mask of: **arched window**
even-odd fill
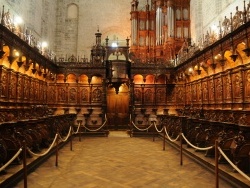
[[[67,18],[70,19],[78,18],[78,8],[76,4],[70,4],[69,6],[68,4],[67,14]]]
[[[181,13],[179,9],[177,9],[176,12],[176,20],[180,20],[181,18]]]
[[[183,9],[183,18],[184,20],[188,20],[189,18],[189,14],[188,9],[184,8],[186,9]]]

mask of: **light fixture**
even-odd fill
[[[17,25],[19,25],[23,23],[23,19],[19,16],[16,16],[14,20],[14,24]]]
[[[191,66],[188,70],[188,74],[191,75],[193,72],[193,68]]]
[[[22,58],[22,54],[19,53],[19,57],[17,63],[18,67],[20,68],[23,64]]]
[[[195,69],[198,75],[202,74],[201,73],[200,64],[198,58],[196,60],[197,65],[196,63]]]
[[[225,63],[227,60],[227,58],[226,60],[223,52],[222,45],[223,44],[219,44],[221,45],[221,50],[220,54],[218,54],[220,58],[218,60],[221,66],[224,67]]]
[[[36,69],[36,62],[33,62],[33,68],[31,69],[33,74],[35,74],[37,70]]]
[[[15,57],[15,54],[16,50],[11,47],[10,48],[10,55],[8,57],[9,63],[12,64],[17,57],[16,55]]]
[[[236,53],[236,51],[234,47],[233,38],[234,37],[231,37],[231,41],[232,51],[232,55],[230,55],[231,59],[235,62],[238,56]]]
[[[213,49],[212,51],[211,49],[211,62],[212,60],[211,65],[212,69],[215,70],[216,68],[216,61],[214,61]]]

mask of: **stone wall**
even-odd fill
[[[21,17],[23,21],[20,25],[23,31],[27,28],[27,29],[36,39],[40,41],[40,42],[45,41],[49,44],[51,49],[53,49],[52,44],[54,43],[55,25],[56,27],[55,21],[56,5],[56,1],[44,0],[43,1],[37,0],[0,0],[0,6],[4,5],[4,9],[6,13],[9,9],[9,11],[11,15],[11,19],[16,19],[17,17]]]
[[[27,1],[23,0],[0,0],[0,5],[5,5],[5,11],[10,10],[11,14],[15,17],[19,16],[23,18],[24,22],[22,26],[23,28],[27,27],[38,40],[48,42],[49,48],[56,52],[57,57],[68,57],[72,55],[82,57],[84,56],[89,59],[91,48],[95,42],[95,35],[94,35],[98,28],[102,34],[102,43],[104,43],[106,37],[108,36],[111,42],[118,39],[118,42],[123,43],[128,36],[130,39],[130,20],[131,0],[92,0],[88,1],[78,0],[59,0],[55,1],[45,0],[31,0]],[[235,13],[235,7],[239,6],[239,10],[243,10],[243,2],[239,0],[226,0],[222,1],[212,0],[191,0],[191,34],[193,42],[197,43],[198,40],[208,31],[210,31],[213,25],[218,29],[219,21],[222,22],[225,16],[230,17],[230,12]],[[71,15],[72,10],[68,11],[71,5],[75,5],[77,13],[75,18],[68,18],[70,12]],[[139,0],[139,9],[145,9],[146,0]]]
[[[222,23],[225,17],[230,18],[230,14],[232,11],[232,15],[234,15],[236,11],[236,7],[237,5],[242,12],[244,4],[243,1],[239,0],[225,0],[221,1],[213,0],[191,0],[190,4],[191,14],[191,31],[192,41],[196,43],[197,44],[200,38],[208,32],[219,32],[219,22],[221,22]],[[246,4],[248,3],[247,1]]]

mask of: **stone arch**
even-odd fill
[[[149,74],[150,75],[146,75],[145,79],[146,77],[146,81],[145,84],[154,84],[156,80],[155,79],[155,75]]]
[[[68,74],[66,79],[68,83],[73,83],[77,82],[77,76],[76,75],[71,73],[72,74]]]
[[[56,77],[57,83],[64,83],[64,79],[66,78],[64,74],[57,74]]]
[[[133,76],[134,84],[144,84],[144,79],[143,75],[139,74]]]
[[[84,74],[80,75],[78,78],[78,82],[84,84],[88,84],[88,76]]]

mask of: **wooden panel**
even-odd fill
[[[1,98],[6,100],[8,95],[8,85],[9,87],[8,80],[8,74],[7,70],[3,67],[2,66],[1,73]]]
[[[162,86],[156,85],[156,104],[159,105],[165,105],[166,103],[166,90],[165,85]]]
[[[242,102],[242,77],[241,72],[236,72],[232,74],[232,80],[233,96],[233,102]]]
[[[127,126],[129,122],[129,93],[128,91],[120,92],[117,95],[114,90],[110,89],[108,90],[107,99],[107,113],[108,123],[111,129],[113,128],[116,129],[123,128]]]
[[[57,103],[67,103],[67,87],[65,87],[65,84],[58,84],[57,87],[56,91],[57,93]]]
[[[79,98],[80,104],[84,104],[89,102],[89,88],[86,84],[85,88],[84,86],[81,86],[79,89],[80,93]]]
[[[155,92],[154,93],[155,89],[154,85],[148,85],[144,87],[144,104],[146,104],[150,105],[154,104],[155,98],[155,94],[154,96]]]
[[[32,77],[30,80],[29,91],[30,94],[28,99],[29,99],[30,102],[34,102],[35,96],[35,81]]]
[[[191,95],[191,84],[190,83],[186,85],[186,104],[191,104],[192,102],[191,98],[192,100]]]
[[[14,72],[10,71],[9,74],[10,74],[9,85],[9,94],[8,96],[9,100],[14,101],[16,100],[16,95],[17,87],[16,89],[17,81],[17,74]]]
[[[245,102],[250,102],[250,70],[249,70],[245,72],[245,85],[244,89],[245,87],[245,93],[244,91],[245,95]]]
[[[39,80],[38,79],[34,79],[33,82],[34,82],[33,87],[34,85],[34,101],[35,103],[39,103]]]
[[[203,103],[207,104],[208,102],[208,86],[207,79],[203,79],[201,83],[202,93],[202,99]]]
[[[202,103],[202,89],[201,91],[202,87],[201,81],[200,79],[197,83],[197,88],[196,86],[197,92],[197,103],[200,104]]]
[[[69,90],[68,97],[68,102],[71,104],[77,104],[77,87],[69,87],[68,92]]]
[[[142,97],[142,90],[141,86],[137,85],[135,85],[134,90],[134,103],[137,104],[142,104],[142,100],[143,102]]]
[[[185,103],[184,87],[183,87],[180,85],[176,85],[176,89],[174,90],[176,90],[175,95],[176,93],[176,101],[177,105],[184,105],[185,104],[184,101]]]
[[[102,90],[102,87],[99,85],[94,85],[92,86],[91,101],[93,103],[101,103],[102,101],[102,92],[103,94]]]
[[[218,77],[217,75],[214,79],[215,91],[215,109],[222,109],[223,107],[223,94],[222,79],[220,75]]]
[[[30,77],[29,77],[26,75],[24,75],[24,91],[23,95],[24,101],[28,101],[30,96],[30,90],[31,84],[30,86],[31,82]]]
[[[47,94],[48,92],[47,99],[49,104],[55,104],[57,102],[56,99],[56,85],[52,84],[51,83],[48,87],[48,91]]]
[[[18,74],[17,79],[17,101],[22,102],[24,98],[24,93],[23,95],[24,91],[24,76],[22,74]]]
[[[209,92],[208,90],[209,96],[209,100],[210,104],[214,104],[214,100],[215,96],[214,93],[215,95],[214,90],[214,82],[213,78],[209,78],[208,83]]]

